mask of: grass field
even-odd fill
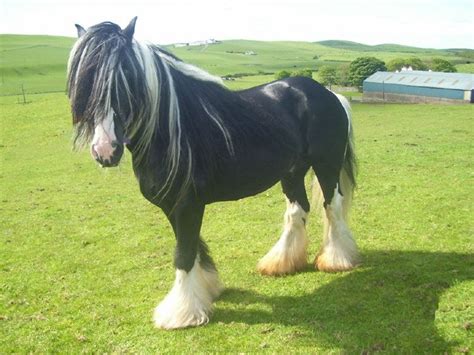
[[[474,73],[473,50],[440,50],[409,47],[393,45],[368,46],[363,44],[341,41],[326,41],[318,43],[300,42],[266,42],[242,40],[231,40],[208,46],[195,46],[169,49],[186,61],[199,66],[216,75],[222,76],[240,74],[255,75],[259,78],[248,79],[255,82],[265,73],[273,73],[282,69],[293,70],[300,68],[309,68],[316,71],[323,65],[339,66],[348,64],[357,57],[371,55],[386,61],[398,57],[407,57],[416,56],[429,62],[433,57],[440,57],[451,61],[459,67],[459,71]],[[64,92],[67,57],[75,39],[66,37],[8,35],[0,35],[0,95],[20,95],[23,87],[27,94],[50,92]],[[267,75],[267,81],[273,80],[274,75]],[[245,52],[253,52],[257,55],[245,55]]]
[[[356,58],[364,56],[374,56],[386,61],[400,57],[416,56],[423,60],[429,61],[434,57],[441,57],[459,64],[464,64],[470,59],[461,57],[458,53],[445,50],[426,49],[393,45],[377,46],[371,46],[355,43],[348,46],[348,42],[342,41],[326,41],[318,43],[304,42],[266,42],[242,40],[229,40],[216,45],[173,48],[173,52],[183,59],[204,68],[217,75],[226,75],[236,73],[249,73],[258,74],[262,72],[275,72],[283,69],[308,68],[315,70],[324,65],[339,66],[343,64],[348,64]],[[249,51],[253,52],[257,55],[244,55]]]
[[[43,36],[17,35],[0,35],[0,95],[20,94],[22,85],[27,93],[37,93],[65,91],[65,76],[67,60],[70,50],[75,40],[67,37]]]
[[[285,204],[278,185],[257,196],[239,201],[214,204],[207,209],[202,233],[210,247],[227,289],[218,301],[211,322],[205,327],[169,332],[154,329],[151,320],[153,309],[170,288],[174,277],[172,262],[174,238],[163,213],[143,199],[133,176],[128,154],[119,168],[104,170],[97,167],[86,152],[71,152],[70,114],[65,94],[30,95],[30,104],[18,105],[15,97],[0,97],[1,214],[0,283],[0,352],[5,353],[124,353],[205,353],[209,352],[268,353],[431,353],[466,353],[473,350],[474,296],[473,217],[473,106],[399,105],[354,104],[354,121],[360,173],[352,214],[352,226],[362,254],[363,264],[353,272],[334,274],[317,273],[311,266],[299,275],[277,278],[262,277],[255,272],[255,263],[274,243],[280,231]],[[319,218],[313,213],[309,227],[311,256],[315,255],[321,240]]]

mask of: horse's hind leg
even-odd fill
[[[272,248],[259,262],[257,268],[260,273],[266,275],[281,275],[294,273],[307,267],[307,251],[308,241],[305,227],[310,206],[307,198],[304,183],[304,177],[309,167],[301,167],[294,170],[281,180],[282,187],[286,197],[287,207],[284,218],[284,229],[279,240]]]
[[[325,228],[322,247],[317,256],[315,262],[317,268],[322,271],[333,272],[350,270],[358,264],[358,252],[356,244],[350,231],[347,224],[347,217],[352,190],[351,184],[342,170],[333,166],[324,163],[320,163],[313,166],[319,182],[324,198],[325,220]]]

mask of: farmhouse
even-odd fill
[[[367,102],[409,102],[416,103],[421,102],[474,103],[474,74],[433,72],[423,71],[402,71],[397,73],[391,72],[377,72],[366,79],[363,83],[363,100]]]
[[[191,42],[180,43],[176,43],[173,45],[175,48],[191,46],[201,46],[206,45],[222,43],[220,41],[213,39],[209,39],[207,40]]]

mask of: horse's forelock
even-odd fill
[[[81,141],[86,142],[92,138],[94,128],[98,120],[104,117],[111,108],[111,82],[114,69],[119,59],[121,49],[129,43],[121,31],[119,26],[108,21],[91,27],[76,43],[71,52],[68,67],[68,95],[70,100],[73,122],[76,129],[75,142]]]

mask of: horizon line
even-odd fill
[[[218,39],[216,37],[199,40],[189,41],[184,41],[174,42],[163,44],[159,43],[164,46],[169,46],[178,44],[189,43],[194,43],[208,40],[213,39],[220,42],[229,41],[242,41],[265,42],[295,42],[302,43],[321,44],[321,42],[327,42],[334,41],[343,42],[361,45],[370,47],[374,47],[388,45],[394,45],[403,47],[407,47],[419,49],[436,50],[474,50],[474,48],[464,47],[447,47],[443,48],[425,47],[420,47],[412,45],[403,44],[397,43],[392,43],[388,42],[375,44],[366,44],[366,43],[349,40],[337,39],[328,39],[311,41],[299,40],[278,39],[270,40],[265,40],[244,38]],[[0,35],[19,36],[36,36],[59,37],[74,39],[77,39],[77,37],[64,35],[44,34],[30,33],[0,33]],[[155,42],[149,41],[153,43]]]

